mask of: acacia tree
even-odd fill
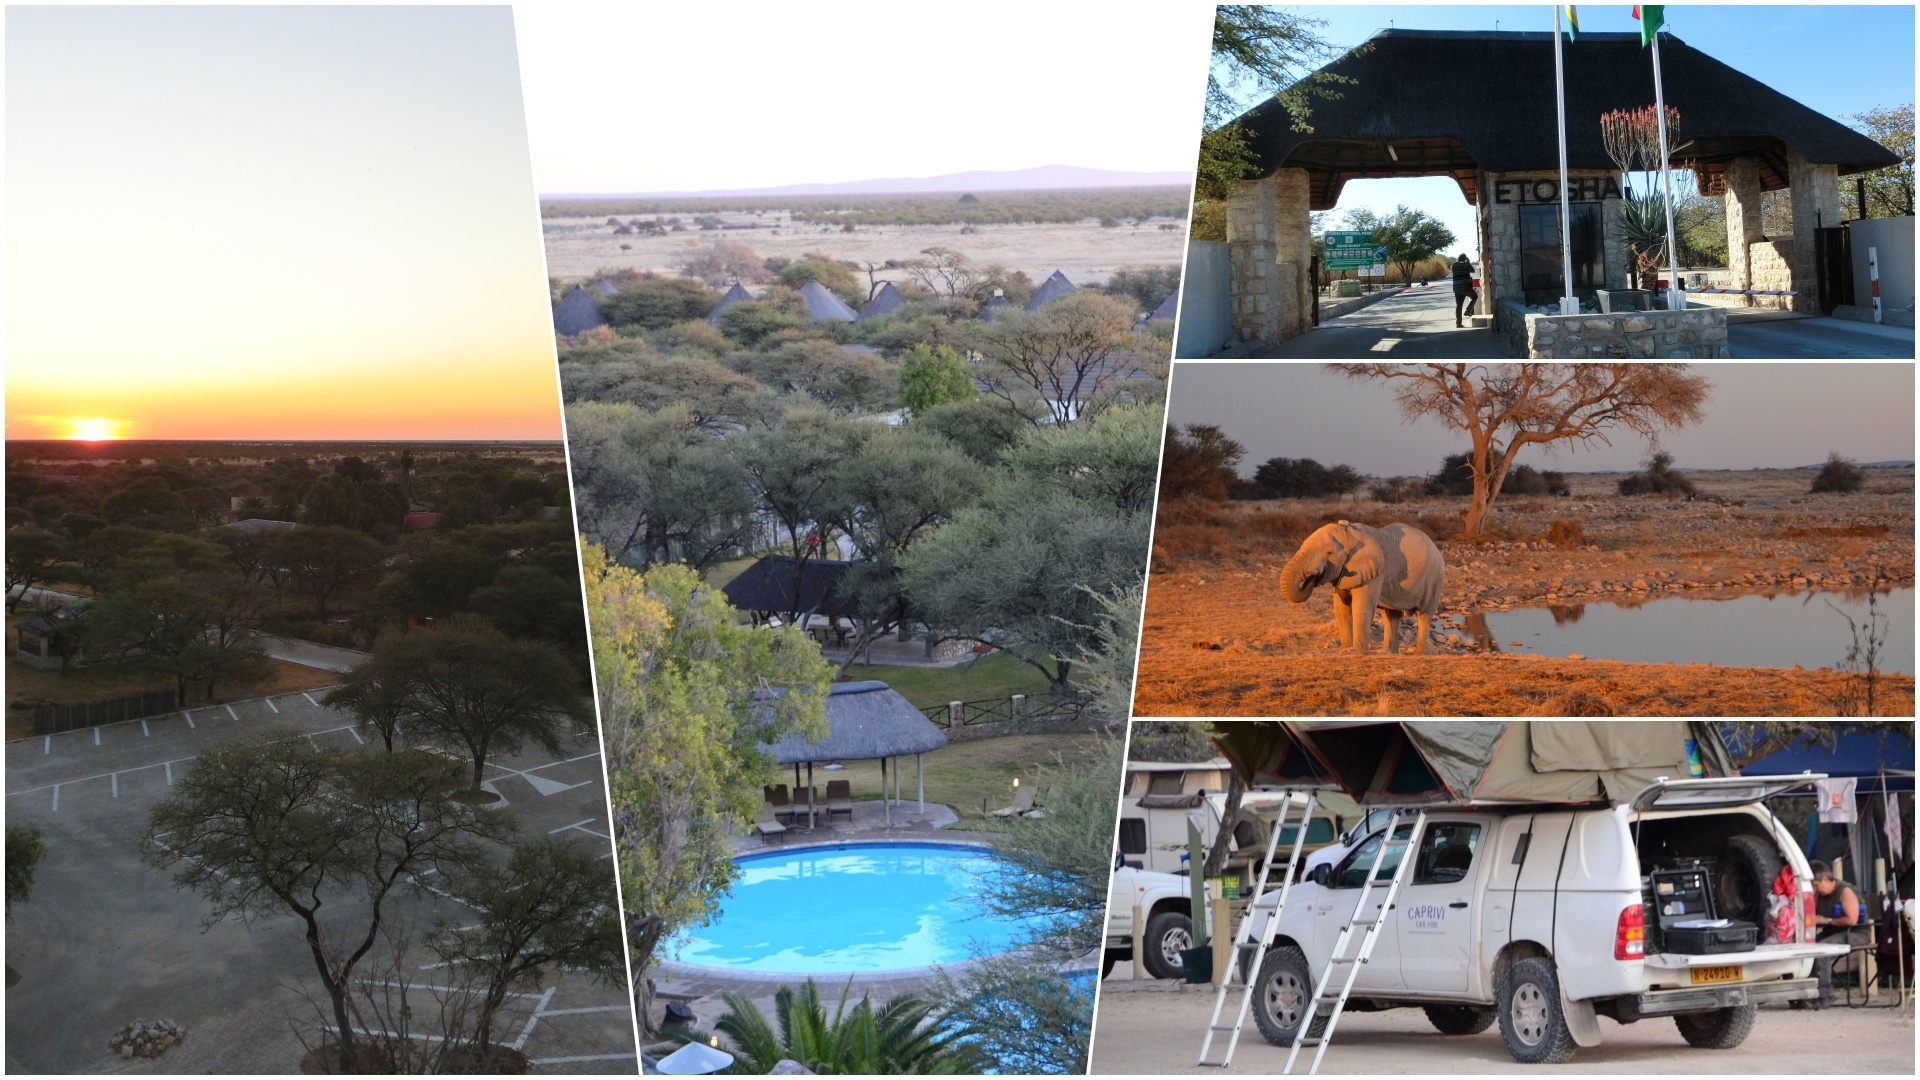
[[[782,535],[775,541],[794,562],[794,593],[782,614],[790,622],[800,623],[812,613],[801,607],[801,586],[807,562],[827,556],[828,529],[839,501],[838,483],[841,467],[853,452],[865,427],[817,409],[794,409],[778,427],[752,433],[737,441],[737,454],[748,485],[760,505],[773,519]]]
[[[1402,413],[1410,419],[1431,415],[1447,428],[1465,433],[1473,443],[1468,463],[1473,473],[1473,494],[1462,519],[1465,533],[1480,534],[1517,454],[1523,446],[1610,444],[1609,434],[1622,431],[1653,442],[1663,430],[1701,421],[1710,383],[1683,364],[1427,364],[1423,365],[1335,364],[1329,367],[1351,379],[1393,385]]]
[[[728,828],[748,828],[759,799],[758,785],[773,778],[773,767],[757,747],[796,732],[812,742],[826,735],[824,704],[832,670],[810,638],[791,626],[776,629],[741,625],[723,597],[684,566],[658,566],[643,574],[610,563],[601,547],[585,541],[582,556],[628,939],[628,963],[643,1032],[651,1034],[651,965],[660,949],[691,927],[711,919],[735,874]]]
[[[336,526],[302,527],[280,534],[269,547],[266,560],[284,568],[314,598],[316,618],[325,620],[329,603],[345,590],[366,580],[379,566],[385,550],[378,542],[357,530]]]
[[[1048,304],[1036,312],[1006,312],[976,329],[976,347],[986,361],[982,374],[987,393],[1000,398],[1035,426],[1068,422],[1099,413],[1113,406],[1128,382],[1150,371],[1150,363],[1138,348],[1131,331],[1135,314],[1132,303],[1084,289]]]
[[[56,534],[32,527],[8,529],[5,540],[5,608],[8,614],[14,613],[21,601],[31,589],[46,582],[50,573],[65,561],[66,542]]]
[[[1909,103],[1891,108],[1879,107],[1848,116],[1860,130],[1900,157],[1899,163],[1864,174],[1861,178],[1868,200],[1867,212],[1873,216],[1908,216],[1914,213],[1914,105]]]
[[[683,562],[703,570],[747,545],[753,528],[751,493],[741,466],[717,437],[697,423],[683,406],[672,405],[651,413],[626,404],[587,401],[567,407],[574,484],[583,531],[624,563]]]
[[[1399,269],[1403,280],[1411,282],[1418,264],[1437,255],[1455,242],[1455,235],[1441,222],[1421,211],[1400,204],[1392,215],[1378,222],[1373,229],[1375,243],[1386,248],[1386,259]]]
[[[433,869],[450,870],[476,858],[476,841],[506,839],[514,829],[509,816],[479,809],[466,799],[459,765],[428,755],[392,755],[317,746],[293,733],[274,732],[205,749],[152,812],[141,846],[144,860],[156,868],[174,870],[175,887],[197,892],[211,903],[210,925],[234,916],[246,922],[292,914],[302,924],[309,953],[331,1003],[339,1071],[355,1071],[361,1038],[350,998],[355,970],[383,936],[392,899],[419,889],[419,875]]]
[[[504,868],[491,859],[463,865],[451,880],[450,891],[476,912],[473,923],[443,930],[430,944],[442,960],[477,976],[482,991],[476,1012],[474,1068],[483,1071],[491,1056],[493,1022],[514,989],[538,980],[544,972],[563,967],[586,971],[602,982],[623,981],[622,946],[615,885],[601,852],[547,835],[516,844]]]

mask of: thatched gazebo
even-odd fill
[[[1026,304],[1024,310],[1030,312],[1037,310],[1047,303],[1078,291],[1076,286],[1064,275],[1063,271],[1056,269],[1032,295]]]
[[[729,288],[706,318],[709,323],[717,323],[719,317],[723,311],[734,304],[751,300],[753,298],[737,280]]]
[[[876,319],[893,313],[906,303],[906,296],[891,282],[883,282],[875,294],[860,312],[856,321],[864,322]]]
[[[855,322],[858,318],[857,313],[816,280],[807,281],[798,291],[809,312],[809,320],[813,322]]]
[[[556,334],[570,336],[583,333],[608,324],[593,293],[583,286],[575,285],[555,308],[553,316]]]
[[[761,748],[783,766],[793,765],[796,788],[808,792],[809,821],[814,813],[812,765],[817,762],[880,760],[885,821],[890,827],[892,802],[899,801],[899,767],[892,768],[893,794],[887,795],[888,762],[911,754],[916,761],[917,795],[920,810],[925,811],[923,754],[944,747],[948,738],[911,703],[880,680],[833,684],[825,708],[829,729],[825,739],[809,744],[796,734]],[[801,765],[806,765],[806,781],[801,780]]]

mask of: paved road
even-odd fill
[[[1312,331],[1250,355],[1256,358],[1289,359],[1371,359],[1485,358],[1506,356],[1506,345],[1487,329],[1457,329],[1453,324],[1453,295],[1449,287],[1438,285],[1423,290],[1417,287],[1351,313],[1326,320]]]
[[[1724,1074],[1817,1076],[1830,1073],[1914,1075],[1914,1021],[1893,1009],[1835,1009],[1795,1012],[1780,1005],[1761,1008],[1751,1035],[1741,1046],[1727,1050],[1694,1049],[1686,1044],[1670,1019],[1651,1018],[1624,1026],[1602,1017],[1602,1046],[1581,1049],[1570,1063],[1548,1067],[1519,1065],[1506,1052],[1497,1027],[1472,1036],[1443,1036],[1415,1009],[1344,1013],[1319,1071],[1326,1074],[1525,1075],[1538,1078],[1573,1073],[1597,1073],[1627,1076]],[[1139,989],[1110,978],[1103,981],[1097,1008],[1091,1066],[1092,1074],[1272,1074],[1280,1071],[1288,1051],[1265,1042],[1250,1016],[1229,1070],[1199,1069],[1194,1065],[1214,1000],[1211,987],[1184,988],[1163,980]],[[1302,1073],[1311,1056],[1303,1056],[1295,1070]],[[1239,1005],[1238,994],[1229,999],[1229,1011]]]
[[[1824,317],[1802,316],[1784,312],[1758,311],[1730,311],[1728,319],[1730,352],[1737,359],[1818,359],[1915,358],[1915,329]]]
[[[312,1039],[318,1022],[311,1002],[320,989],[296,922],[288,916],[202,925],[210,908],[199,895],[174,889],[170,876],[141,862],[138,845],[150,809],[209,745],[272,728],[289,729],[321,743],[361,746],[350,716],[316,705],[317,695],[298,692],[7,743],[6,747],[7,823],[36,825],[45,836],[46,852],[30,899],[12,909],[7,932],[7,962],[23,979],[5,993],[8,1071],[43,1073],[118,1071],[128,1066],[106,1048],[112,1032],[136,1018],[168,1018],[188,1026],[187,1040],[153,1063],[159,1072],[297,1072],[302,1038]],[[633,1071],[632,1027],[624,986],[611,988],[577,972],[559,972],[509,1005],[502,1036],[541,1065],[569,1072]],[[526,835],[561,834],[595,846],[611,844],[597,737],[569,738],[558,758],[537,749],[489,763],[484,788],[501,798]],[[452,901],[428,897],[404,901],[394,914],[418,930],[464,914]],[[408,960],[421,984],[440,982],[428,956]],[[424,988],[421,1005],[438,1008]]]
[[[349,672],[366,660],[370,654],[298,639],[288,639],[262,635],[256,635],[269,656],[276,659],[318,669],[339,672]]]

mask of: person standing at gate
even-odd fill
[[[1456,327],[1463,327],[1462,314],[1463,301],[1465,306],[1465,313],[1472,314],[1478,298],[1473,286],[1473,266],[1463,251],[1452,265],[1452,279],[1455,298],[1455,309]]]

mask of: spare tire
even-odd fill
[[[1742,834],[1731,837],[1719,854],[1714,871],[1714,891],[1719,917],[1750,922],[1762,928],[1763,941],[1768,921],[1768,902],[1773,882],[1786,862],[1775,845],[1762,837]]]

